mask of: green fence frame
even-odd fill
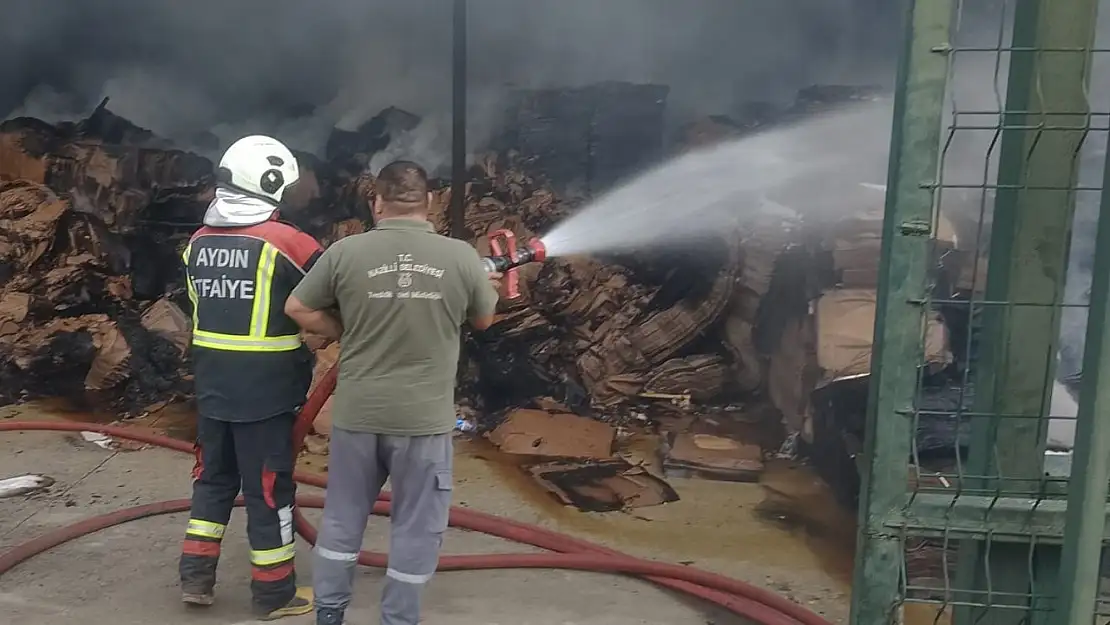
[[[1110,467],[1110,219],[1098,220],[1094,276],[1088,305],[1063,300],[1076,195],[1080,192],[1101,194],[1100,214],[1110,216],[1110,194],[1077,183],[1081,147],[1093,139],[1110,145],[1106,124],[1110,113],[1091,110],[1088,82],[1094,56],[1109,50],[1094,47],[1098,0],[1010,0],[989,5],[998,9],[998,41],[990,46],[961,44],[957,32],[969,9],[961,0],[908,0],[896,94],[866,437],[861,462],[862,483],[851,623],[859,625],[901,624],[907,603],[932,604],[936,623],[1090,625],[1096,622],[1102,547],[1110,538],[1107,501]],[[970,424],[966,460],[957,460],[955,469],[933,473],[941,485],[928,485],[913,442],[924,412],[920,407],[926,318],[939,303],[964,306],[980,346],[962,381],[975,401],[941,416]],[[971,187],[982,196],[981,232],[989,234],[986,288],[958,301],[936,291],[934,238],[946,191]],[[1090,306],[1071,477],[1045,474],[1045,442],[1061,312],[1065,306]],[[956,57],[971,53],[992,54],[1007,86],[994,112],[997,122],[983,128],[959,121],[970,114],[948,100]],[[993,131],[995,140],[984,159],[997,157],[997,174],[984,173],[982,185],[962,185],[945,182],[945,153],[955,134],[969,130]],[[916,586],[906,555],[909,548],[935,553],[943,584]],[[1106,156],[1104,181],[1110,179],[1110,155]]]

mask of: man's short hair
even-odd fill
[[[375,187],[376,192],[383,202],[401,209],[406,208],[420,208],[426,206],[429,188],[428,175],[424,168],[411,161],[400,160],[391,163],[382,168],[377,176]]]

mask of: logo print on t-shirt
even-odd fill
[[[386,262],[367,270],[367,277],[370,283],[370,289],[367,294],[370,299],[403,300],[440,300],[444,298],[438,286],[432,286],[429,290],[423,291],[419,290],[413,291],[409,290],[413,285],[413,274],[420,274],[438,281],[442,279],[445,273],[444,269],[416,261],[412,254],[396,254],[396,262]],[[374,284],[378,278],[385,278],[392,279],[392,274],[397,274],[396,283],[397,292],[379,287]]]

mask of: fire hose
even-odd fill
[[[451,526],[502,538],[555,552],[546,554],[508,554],[448,555],[440,558],[438,567],[440,571],[521,568],[549,568],[626,574],[641,577],[660,586],[687,594],[723,608],[760,625],[832,625],[829,621],[801,606],[774,593],[728,577],[690,567],[635,558],[583,540],[540,527],[464,508],[451,507],[449,522]],[[0,577],[21,563],[49,549],[94,532],[141,518],[188,511],[191,504],[190,499],[180,499],[128,508],[83,520],[23,543],[0,555]],[[118,426],[61,422],[14,421],[0,424],[0,431],[89,431],[192,454],[193,444],[168,437]],[[335,388],[336,372],[334,366],[314,388],[300,414],[294,430],[294,438],[298,453],[315,418]],[[317,532],[299,510],[294,509],[296,531],[309,543],[315,544]],[[386,553],[362,551],[357,561],[364,566],[385,567],[387,560]],[[298,483],[321,488],[326,488],[326,477],[297,471],[293,477]],[[297,508],[322,508],[325,500],[322,496],[301,494],[296,497]],[[373,509],[375,515],[389,515],[391,495],[383,491]]]

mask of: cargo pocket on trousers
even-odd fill
[[[452,472],[448,470],[435,472],[434,489],[432,497],[436,510],[429,517],[433,522],[430,529],[433,533],[440,534],[448,528],[453,484]]]

